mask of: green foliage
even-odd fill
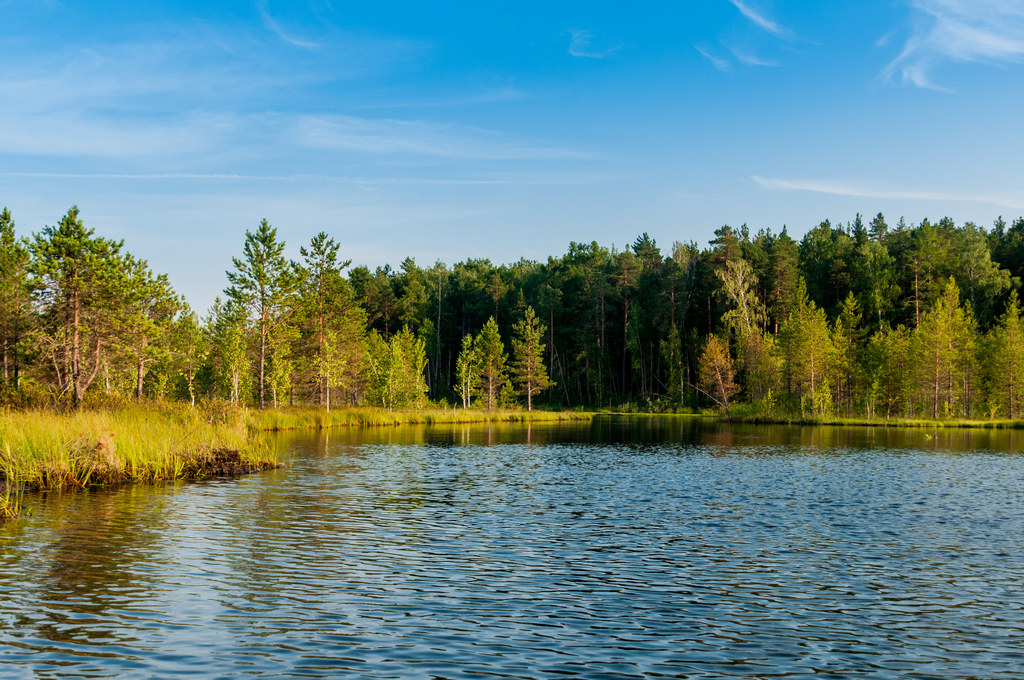
[[[337,242],[322,231],[300,250],[300,263],[288,262],[276,231],[264,220],[247,238],[228,275],[227,302],[218,301],[201,320],[178,300],[167,281],[117,243],[86,230],[75,207],[57,224],[27,238],[17,236],[9,210],[0,213],[0,340],[3,363],[0,400],[9,405],[118,405],[131,401],[180,399],[197,408],[220,398],[236,405],[316,404],[324,408],[373,403],[396,409],[443,402],[493,409],[521,400],[528,409],[626,405],[632,410],[706,409],[722,402],[784,417],[965,417],[1018,414],[1018,302],[1012,295],[1024,273],[1024,218],[987,229],[950,220],[887,223],[883,215],[842,224],[824,221],[795,241],[787,233],[722,226],[705,249],[694,243],[676,243],[665,253],[644,233],[621,249],[573,242],[561,256],[497,266],[482,258],[424,268],[408,257],[397,267],[349,268]],[[725,345],[712,362],[732,383],[725,391],[701,388],[701,364],[709,366],[708,337],[717,334]]]
[[[407,326],[388,341],[376,331],[370,333],[366,340],[364,355],[367,386],[367,399],[370,404],[390,410],[405,408],[420,408],[425,404],[427,390],[424,373],[427,365],[424,341],[414,336]]]
[[[532,307],[527,307],[523,319],[515,323],[513,327],[514,335],[512,339],[513,356],[512,373],[520,395],[526,396],[528,411],[532,411],[533,396],[548,388],[550,383],[543,356],[545,346],[543,339],[546,328],[538,319]]]
[[[473,345],[476,353],[478,382],[481,396],[488,411],[493,411],[499,404],[502,389],[508,381],[508,376],[506,364],[508,358],[495,319],[491,317],[475,339]]]

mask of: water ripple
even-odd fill
[[[33,516],[3,527],[0,563],[0,669],[4,677],[182,677],[260,676],[411,678],[848,677],[1017,678],[1024,661],[1024,599],[1019,576],[1024,566],[1024,467],[1015,433],[939,434],[788,428],[726,428],[650,420],[581,425],[424,428],[282,436],[292,458],[290,468],[244,478],[43,496],[33,500]]]

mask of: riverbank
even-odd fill
[[[281,466],[261,436],[262,432],[301,429],[392,426],[410,424],[461,424],[497,422],[547,422],[591,419],[593,414],[583,412],[441,409],[390,411],[373,408],[344,408],[331,411],[306,407],[258,411],[218,403],[192,409],[182,404],[153,404],[116,409],[62,413],[51,411],[0,411],[0,518],[17,515],[23,491],[84,487],[138,481],[198,478],[226,474],[243,474]]]
[[[1024,419],[1011,420],[1007,419],[978,420],[972,419],[931,419],[840,417],[774,417],[757,415],[759,416],[721,416],[724,422],[739,424],[764,425],[837,426],[870,427],[890,427],[944,429],[1024,429]]]
[[[369,427],[424,424],[458,424],[514,422],[590,421],[595,414],[588,412],[564,411],[543,411],[501,410],[489,411],[473,409],[429,409],[388,411],[377,408],[343,408],[328,412],[320,408],[297,407],[253,412],[254,426],[261,431],[278,431],[296,429],[325,429],[337,427]]]
[[[220,474],[242,474],[281,466],[275,454],[254,433],[251,415],[240,409],[192,409],[179,405],[159,405],[119,409],[62,413],[48,411],[0,412],[0,516],[16,514],[20,504],[16,497],[24,491],[83,487],[135,481],[200,478]]]

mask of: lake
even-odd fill
[[[330,677],[413,678],[846,677],[1021,678],[1024,667],[1024,455],[1024,431],[734,426],[693,418],[608,416],[589,423],[404,427],[283,433],[272,438],[290,465],[284,469],[243,477],[28,496],[31,515],[0,527],[0,677]]]

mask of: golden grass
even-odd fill
[[[253,413],[253,426],[259,430],[274,431],[297,429],[324,429],[336,427],[370,427],[415,424],[450,424],[508,422],[543,422],[577,420],[592,420],[593,413],[562,411],[543,411],[499,410],[491,412],[473,409],[434,409],[387,411],[379,408],[361,407],[342,408],[330,411],[313,407],[291,407]]]
[[[77,412],[65,414],[48,411],[0,411],[0,477],[6,490],[0,491],[0,514],[12,504],[10,495],[20,489],[80,488],[90,485],[136,480],[145,481],[203,476],[217,470],[246,469],[276,466],[277,462],[267,446],[250,431],[251,414],[244,410],[221,410],[217,412],[171,405]]]
[[[722,418],[728,422],[754,424],[784,424],[814,426],[843,426],[929,428],[936,429],[950,428],[997,429],[1024,429],[1024,420],[996,419],[989,420],[956,418],[944,419],[879,418],[853,417],[792,417],[742,416],[744,417]]]

